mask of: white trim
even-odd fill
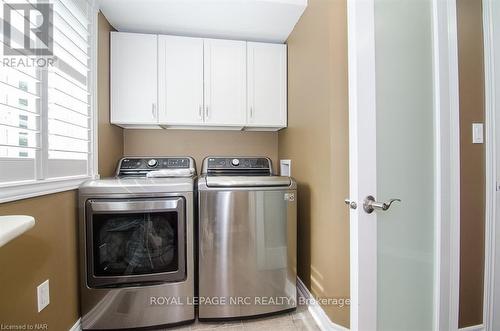
[[[305,298],[305,302],[307,303],[308,310],[312,316],[319,328],[323,331],[344,331],[349,329],[337,324],[332,322],[322,308],[316,301],[310,292],[300,279],[297,276],[297,288],[299,296]]]
[[[483,0],[483,20],[484,42],[484,64],[485,96],[485,121],[486,137],[485,141],[486,159],[486,179],[485,234],[484,298],[483,309],[483,322],[486,331],[492,330],[493,326],[494,281],[495,277],[494,273],[495,269],[495,226],[496,204],[496,160],[495,113],[496,104],[495,95],[495,73],[493,21],[493,3],[489,0]]]
[[[435,239],[436,255],[434,266],[434,283],[435,287],[434,300],[434,330],[458,330],[459,290],[460,234],[460,147],[459,104],[458,50],[456,0],[447,1],[433,0],[433,51],[434,73],[435,139],[436,143],[435,160]]]
[[[377,192],[376,177],[376,149],[372,147],[376,137],[376,114],[375,33],[374,0],[366,1],[347,1],[348,41],[349,121],[349,190],[350,200],[354,201],[360,206],[356,209],[350,209],[350,294],[351,298],[350,315],[350,329],[356,331],[371,330],[377,327],[377,217],[376,213],[366,215],[361,205],[365,197]]]
[[[70,331],[81,331],[82,329],[81,322],[81,318],[79,318],[75,323],[69,330]]]
[[[458,329],[461,331],[484,331],[485,329],[485,327],[482,323],[481,325],[470,326],[468,327]]]
[[[92,57],[92,60],[90,65],[91,81],[90,85],[92,100],[91,99],[92,133],[91,153],[89,163],[89,175],[95,178],[99,178],[98,169],[98,122],[99,118],[98,113],[98,63],[98,21],[99,7],[95,0],[89,0],[89,5],[91,8],[91,15],[92,19],[91,24],[91,35],[92,39],[90,52]]]
[[[493,116],[494,126],[490,131],[494,133],[491,141],[496,145],[492,148],[495,152],[500,146],[500,134],[497,129],[500,124],[500,25],[499,21],[500,13],[500,5],[499,1],[487,0],[483,7],[484,13],[489,12],[490,14],[488,34],[491,34],[490,44],[485,46],[485,52],[489,53],[491,61],[490,73],[493,73],[492,79],[486,81],[486,88],[490,95],[492,103],[491,109]],[[487,321],[489,330],[494,330],[499,328],[500,324],[500,314],[492,314],[499,311],[500,300],[500,212],[500,179],[500,152],[493,161],[496,167],[495,171],[496,191],[492,193],[497,196],[493,206],[492,225],[491,230],[496,239],[491,242],[491,283],[490,294],[492,297],[489,308],[490,315]]]
[[[21,185],[5,186],[0,187],[0,203],[2,203],[39,196],[77,189],[82,182],[91,178],[87,176],[80,176],[78,177],[60,178],[49,180],[45,180],[26,182]]]

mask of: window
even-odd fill
[[[17,198],[74,188],[84,179],[94,175],[94,146],[93,131],[94,127],[93,104],[95,56],[95,12],[92,0],[55,0],[51,2],[51,55],[35,56],[25,53],[22,48],[28,37],[30,46],[43,44],[32,31],[29,37],[23,35],[27,25],[32,27],[45,19],[39,11],[24,11],[15,6],[23,4],[33,7],[47,1],[27,0],[0,0],[0,26],[7,19],[10,26],[10,37],[6,38],[6,32],[2,30],[0,69],[0,202]],[[6,54],[5,45],[10,45],[18,54]]]

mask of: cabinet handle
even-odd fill
[[[205,107],[205,116],[207,120],[209,117],[209,109],[208,105],[206,106]]]
[[[203,120],[203,107],[201,104],[199,107],[199,116],[200,120]]]
[[[253,112],[253,107],[250,107],[250,118],[253,118],[254,110]]]
[[[152,115],[153,119],[156,119],[156,104],[154,103],[152,103]]]

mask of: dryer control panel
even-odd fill
[[[193,159],[189,157],[128,157],[120,159],[116,175],[118,177],[125,177],[129,176],[140,177],[144,177],[149,171],[165,169],[184,169],[195,168]]]

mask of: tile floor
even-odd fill
[[[239,330],[248,331],[283,331],[287,330],[298,331],[318,331],[320,330],[306,306],[300,306],[293,312],[287,313],[264,318],[246,320],[242,321],[238,321],[211,323],[201,322],[197,321],[193,324],[175,328],[163,329],[157,331],[169,331],[173,330],[186,331],[213,331],[217,330],[224,331],[235,331]]]

